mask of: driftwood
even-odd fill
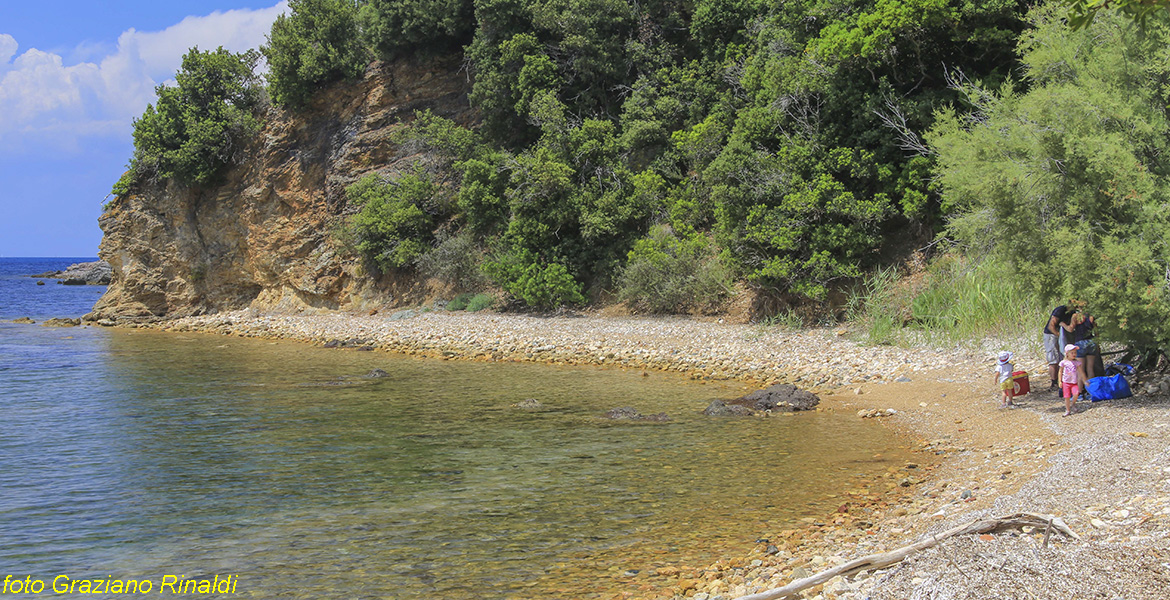
[[[1044,528],[1046,532],[1045,543],[1052,529],[1072,539],[1081,539],[1060,518],[1030,513],[1018,513],[1004,517],[983,519],[927,537],[916,543],[889,552],[870,555],[850,561],[808,577],[794,581],[780,588],[741,597],[735,600],[776,600],[792,596],[805,589],[828,581],[836,576],[845,576],[865,570],[877,570],[899,562],[919,551],[929,548],[950,537],[971,534],[984,534],[1025,527]]]

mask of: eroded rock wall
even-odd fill
[[[251,307],[295,311],[318,309],[360,310],[403,302],[411,283],[368,275],[359,261],[341,248],[333,232],[347,213],[344,187],[372,171],[393,174],[408,169],[420,156],[394,143],[390,137],[419,110],[427,109],[466,125],[477,119],[467,100],[469,84],[456,56],[422,62],[373,63],[361,81],[337,84],[317,98],[307,110],[299,113],[271,108],[264,128],[244,153],[247,158],[227,173],[221,186],[202,190],[173,184],[153,186],[111,202],[99,220],[104,236],[98,253],[114,270],[111,284],[90,315],[90,319],[175,317]]]

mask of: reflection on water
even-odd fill
[[[745,554],[756,538],[805,516],[822,515],[844,478],[881,471],[901,458],[887,432],[869,422],[822,413],[764,419],[711,419],[699,414],[711,398],[738,396],[744,389],[732,384],[699,385],[666,375],[581,368],[433,361],[222,337],[100,330],[50,330],[0,325],[0,395],[6,422],[0,433],[0,562],[11,573],[81,578],[239,575],[238,592],[259,597],[500,598],[586,598],[621,587],[612,572],[677,564],[705,565],[726,554]],[[671,423],[642,424],[601,420],[600,413],[619,405],[672,416]],[[511,405],[527,398],[539,399],[543,407],[526,410]],[[386,378],[364,378],[372,368],[389,372]],[[871,460],[878,451],[891,462]]]

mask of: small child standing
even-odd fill
[[[999,352],[995,375],[997,383],[1002,392],[1000,408],[1005,408],[1014,406],[1013,401],[1015,383],[1012,376],[1014,366],[1010,361],[1013,355],[1008,351]]]
[[[1077,398],[1086,379],[1084,363],[1076,357],[1077,346],[1068,343],[1064,348],[1065,359],[1059,363],[1061,374],[1061,389],[1066,409],[1064,416],[1071,416]]]

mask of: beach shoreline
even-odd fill
[[[511,361],[679,372],[692,379],[730,379],[761,386],[785,381],[821,395],[823,410],[871,415],[908,438],[931,460],[893,472],[871,488],[843,492],[838,513],[768,537],[768,542],[712,565],[670,566],[620,578],[616,598],[729,599],[770,589],[860,556],[892,550],[954,525],[993,515],[1034,512],[1062,517],[1083,539],[1077,542],[1053,538],[1043,549],[1037,532],[953,540],[878,572],[833,580],[804,592],[809,598],[902,598],[921,593],[963,598],[1002,597],[1066,598],[1096,596],[1085,591],[1164,590],[1170,579],[1170,469],[1170,421],[1170,405],[1163,396],[1097,403],[1067,420],[1059,417],[1064,405],[1046,389],[1031,393],[1016,410],[1001,410],[991,379],[995,343],[964,349],[870,347],[855,341],[845,326],[797,330],[677,318],[606,317],[576,314],[551,316],[411,310],[380,314],[281,314],[244,310],[130,326],[177,332],[195,332],[296,341],[358,351],[376,350],[444,360]],[[1020,340],[1016,340],[1017,367],[1040,374],[1045,366]],[[1085,559],[1099,566],[1100,574],[1070,577],[1062,573]],[[1083,485],[1084,472],[1096,469],[1108,486]],[[1076,461],[1109,452],[1108,464],[1085,465]],[[1162,558],[1136,561],[1126,558],[1136,553]]]

